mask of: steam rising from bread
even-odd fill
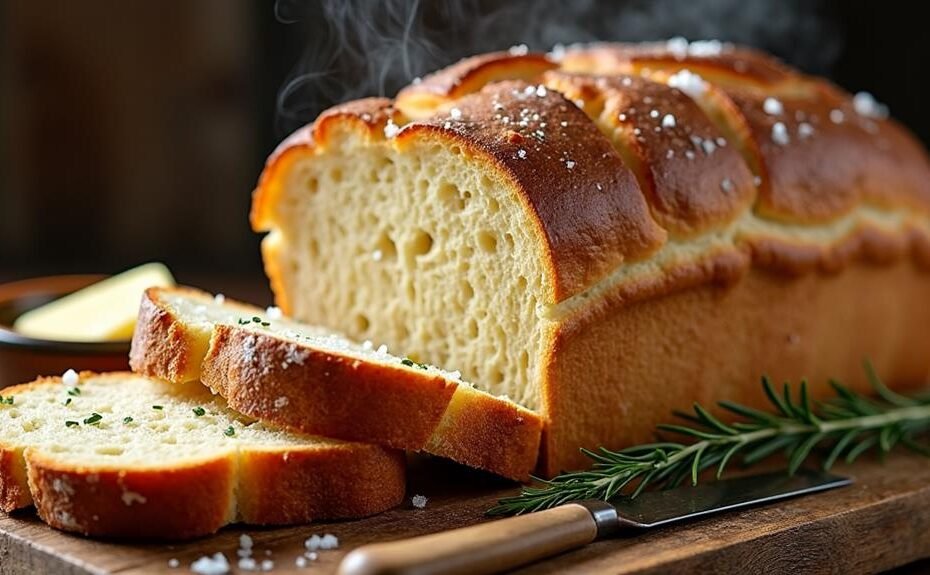
[[[516,0],[504,2],[480,0],[441,0],[426,2],[419,0],[276,0],[275,15],[283,23],[304,27],[307,38],[306,50],[279,93],[277,111],[280,136],[314,119],[323,109],[345,100],[374,95],[391,95],[417,77],[469,55],[524,44],[531,50],[545,51],[557,44],[600,41],[641,41],[683,36],[689,39],[718,39],[756,46],[777,55],[808,72],[825,75],[843,47],[841,35],[827,16],[824,1],[786,2],[779,0],[669,0],[608,2],[593,0]]]

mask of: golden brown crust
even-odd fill
[[[534,467],[542,424],[540,417],[509,402],[467,389],[438,374],[414,368],[363,360],[352,356],[296,344],[270,334],[233,326],[217,325],[201,370],[203,383],[225,398],[233,409],[260,420],[308,433],[343,439],[371,442],[409,451],[424,451],[514,479],[525,480]]]
[[[351,440],[372,441],[395,448],[414,449],[425,444],[440,420],[457,386],[440,375],[367,361],[334,352],[301,346],[269,334],[218,324],[214,329],[209,350],[203,361],[201,382],[226,399],[231,408],[255,418],[312,434]]]
[[[724,133],[713,123],[693,100],[680,91],[638,76],[597,77],[554,71],[546,74],[544,82],[573,100],[577,98],[585,103],[598,102],[588,112],[598,124],[612,136],[626,163],[637,175],[657,223],[675,235],[689,237],[729,223],[749,207],[755,198],[753,176],[736,148],[728,143]]]
[[[211,534],[227,524],[238,522],[261,525],[281,525],[305,523],[318,520],[354,518],[375,514],[398,505],[404,498],[406,462],[403,453],[368,444],[354,443],[309,443],[283,447],[251,447],[218,449],[215,456],[136,469],[97,465],[76,466],[56,458],[55,454],[35,447],[0,445],[0,509],[7,512],[34,504],[41,518],[55,528],[91,536],[139,539],[181,540]],[[41,385],[61,385],[60,378],[47,378],[5,389],[4,394],[17,396]],[[131,375],[116,373],[100,376],[85,371],[80,378],[123,378]]]
[[[577,107],[560,94],[522,82],[502,82],[487,86],[478,93],[458,100],[456,107],[461,117],[440,116],[423,123],[411,124],[396,137],[399,141],[429,136],[453,136],[456,141],[477,153],[491,158],[493,167],[490,173],[506,178],[525,203],[542,231],[554,275],[554,303],[577,293],[606,275],[624,261],[644,259],[664,242],[665,233],[653,220],[633,173],[627,169],[611,144]]]
[[[403,452],[383,449],[373,445],[347,444],[344,449],[335,448],[319,452],[308,450],[281,450],[253,451],[240,455],[239,464],[238,498],[240,503],[238,509],[239,520],[248,524],[263,525],[299,524],[325,518],[355,518],[367,516],[398,505],[404,500],[406,459]],[[307,497],[307,494],[329,494],[325,497]]]
[[[591,52],[570,52],[563,65],[570,69],[599,74],[635,73],[663,79],[683,69],[698,73],[714,85],[715,96],[724,93],[726,101],[708,100],[745,141],[738,143],[750,157],[745,158],[761,177],[757,211],[767,217],[813,224],[830,220],[850,212],[865,201],[886,207],[899,206],[930,212],[930,161],[919,143],[905,129],[892,120],[866,116],[856,110],[849,95],[826,82],[802,75],[755,51],[725,46],[717,55],[674,54],[666,44],[635,45],[605,44],[594,47]],[[768,98],[774,102],[767,112],[764,105]]]
[[[795,278],[754,269],[739,281],[726,285],[702,282],[671,295],[647,298],[634,304],[613,301],[588,308],[563,322],[550,352],[543,399],[549,419],[539,471],[545,475],[591,465],[577,448],[616,447],[654,440],[655,424],[669,422],[672,409],[689,410],[694,400],[711,407],[722,398],[766,409],[758,378],[764,374],[779,382],[807,378],[816,397],[829,395],[828,378],[835,378],[863,392],[868,389],[861,363],[868,358],[885,381],[897,389],[924,385],[930,376],[926,352],[926,326],[930,324],[930,307],[924,304],[930,289],[930,275],[917,270],[907,259],[890,266],[850,264],[843,273],[826,277],[812,273]]]
[[[677,50],[668,42],[635,44],[598,43],[567,51],[561,62],[562,69],[595,74],[604,73],[638,74],[646,69],[685,67],[701,75],[723,83],[771,85],[792,80],[798,77],[797,73],[772,56],[751,48],[723,43],[716,47],[707,43],[703,43],[704,50],[687,47]]]
[[[256,419],[310,434],[370,443],[412,451],[421,450],[514,479],[525,480],[534,467],[544,420],[537,414],[521,408],[512,402],[473,390],[434,371],[366,359],[361,356],[316,347],[311,343],[296,343],[264,330],[217,324],[211,330],[208,348],[183,360],[188,364],[197,366],[197,376],[209,389],[225,398],[231,408]],[[191,327],[162,304],[162,294],[175,293],[194,299],[211,300],[211,294],[188,288],[153,288],[146,291],[145,300],[162,311],[161,315],[146,313],[137,322],[137,337],[148,338],[147,332],[161,330],[161,322],[149,323],[150,318],[167,316],[176,332],[188,331]],[[167,378],[162,368],[174,361],[170,358],[155,358],[133,364],[145,375]],[[200,346],[150,348],[151,353],[188,353]],[[224,305],[241,307],[245,315],[255,315],[256,308],[227,299]]]
[[[536,414],[511,403],[504,403],[491,396],[460,386],[453,397],[438,427],[423,451],[441,455],[479,469],[493,470],[500,475],[519,480],[528,480],[528,474],[536,465],[544,425],[542,419]]]
[[[464,96],[478,91],[487,84],[507,80],[533,80],[544,72],[558,66],[543,54],[530,53],[526,54],[513,54],[506,52],[496,52],[465,58],[457,63],[440,70],[401,90],[397,97],[397,105],[410,119],[422,119],[430,116],[439,108]]]
[[[398,147],[418,137],[445,137],[449,144],[490,159],[489,174],[505,180],[525,202],[536,221],[553,279],[550,303],[559,302],[586,289],[624,263],[649,257],[664,242],[665,228],[674,236],[688,238],[721,228],[752,204],[757,215],[790,223],[820,226],[852,212],[865,201],[882,210],[930,209],[930,164],[924,151],[906,131],[892,121],[864,117],[856,112],[848,95],[826,83],[803,76],[764,54],[732,46],[677,52],[666,44],[630,45],[603,44],[567,53],[561,68],[606,75],[575,79],[563,72],[540,70],[538,79],[550,88],[543,98],[522,98],[516,83],[467,79],[475,62],[494,62],[503,78],[532,77],[520,56],[490,55],[450,68],[409,91],[443,93],[453,85],[469,86],[454,94],[456,119],[441,105],[426,121],[406,125],[397,136]],[[382,142],[385,118],[403,121],[387,99],[373,99],[341,106],[324,115],[311,127],[317,141],[326,141],[343,130],[360,130],[367,141]],[[700,101],[703,112],[680,92],[639,78],[622,78],[618,72],[645,73],[662,80],[685,68],[706,75],[708,96]],[[677,110],[675,133],[655,132],[657,117],[628,115],[621,122],[619,109],[647,107],[646,98]],[[273,192],[287,170],[282,161],[271,161],[256,192],[256,213],[274,205]],[[797,243],[767,238],[757,250],[761,265],[797,259]],[[556,89],[599,117],[604,131],[615,131],[623,160],[573,106],[564,107]],[[714,148],[712,155],[694,150],[694,160],[681,159],[675,140],[706,133]],[[280,305],[290,305],[279,258],[264,258]],[[790,145],[779,144],[772,136],[777,122],[783,123]],[[774,96],[785,110],[776,115],[765,112],[764,101]],[[605,178],[616,178],[606,199],[594,193]],[[578,156],[592,167],[587,172],[560,170],[569,160],[582,169]],[[546,112],[570,131],[559,131],[555,122],[540,119]],[[255,229],[271,229],[274,218],[264,218]],[[274,251],[274,240],[267,238],[265,250]],[[635,170],[638,182],[631,181],[629,168]],[[758,175],[758,189],[747,173]],[[832,254],[838,246],[821,249]]]
[[[366,98],[336,106],[324,112],[314,123],[297,130],[281,142],[267,160],[254,194],[250,218],[254,231],[267,231],[284,182],[287,171],[294,161],[313,154],[318,146],[324,146],[339,138],[340,133],[349,132],[360,133],[366,139],[383,138],[383,129],[389,118],[401,121],[390,100],[383,98]]]
[[[52,527],[85,535],[127,538],[187,539],[215,532],[234,519],[229,515],[235,508],[234,496],[235,472],[233,458],[228,456],[186,465],[149,470],[128,470],[76,468],[56,462],[54,455],[27,448],[27,464],[33,500],[39,516]]]
[[[150,374],[169,381],[180,383],[196,380],[199,374],[199,366],[190,364],[190,357],[197,357],[197,346],[192,334],[176,323],[171,315],[154,303],[148,291],[141,300],[139,314],[131,344],[129,365],[134,372]]]
[[[26,475],[22,449],[0,446],[0,510],[7,512],[30,505],[32,500]]]
[[[746,242],[751,252],[754,265],[760,268],[792,276],[798,276],[813,272],[837,273],[852,262],[861,262],[877,264],[889,264],[901,258],[908,253],[910,246],[906,237],[871,227],[861,227],[845,237],[842,241],[829,245],[813,243],[792,243],[762,236],[756,237]]]
[[[823,222],[851,212],[864,201],[885,207],[903,206],[930,208],[930,192],[926,183],[930,168],[924,155],[903,130],[890,121],[864,118],[855,112],[848,98],[829,98],[824,95],[797,97],[786,95],[775,98],[781,105],[782,113],[772,114],[764,111],[764,102],[771,97],[764,93],[726,87],[727,93],[736,105],[747,125],[764,170],[757,211],[765,217],[809,223]],[[784,126],[784,139],[776,135],[779,126]]]

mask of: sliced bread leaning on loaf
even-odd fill
[[[223,401],[198,384],[178,385],[129,373],[96,374],[84,372],[76,383],[63,384],[62,378],[47,378],[1,390],[0,413],[0,509],[7,512],[34,504],[41,518],[54,527],[87,535],[127,538],[183,539],[209,534],[232,522],[265,525],[299,524],[319,519],[355,518],[380,512],[399,504],[405,492],[405,461],[402,453],[374,445],[337,441],[279,430],[233,412]]]
[[[390,354],[384,347],[356,343],[330,331],[289,321],[264,310],[188,288],[152,288],[144,295],[130,354],[131,367],[137,372],[177,382],[198,380],[225,398],[233,409],[266,422],[324,436],[375,443],[395,448],[425,452],[514,479],[526,480],[536,464],[543,423],[538,415],[506,399],[480,391],[456,374]]]

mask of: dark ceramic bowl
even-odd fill
[[[99,281],[105,277],[97,275],[70,275],[37,278],[14,282],[0,285],[0,390],[8,386],[31,381],[39,376],[60,375],[69,369],[101,371],[128,370],[129,341],[109,342],[67,342],[30,338],[17,333],[11,327],[16,318],[27,311]]]

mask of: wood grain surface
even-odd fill
[[[603,541],[526,568],[518,573],[619,574],[674,573],[875,573],[930,557],[930,460],[903,453],[889,458],[884,464],[868,458],[837,471],[855,478],[854,486],[619,539]],[[482,514],[499,496],[514,492],[515,486],[438,460],[412,460],[410,493],[430,497],[426,509],[416,509],[408,502],[400,508],[368,519],[281,529],[228,528],[213,537],[179,545],[93,541],[48,529],[31,511],[0,516],[0,574],[185,573],[200,555],[222,552],[235,564],[239,534],[248,532],[255,540],[255,558],[275,561],[274,573],[333,573],[342,557],[360,544],[404,538],[486,521]],[[303,570],[295,567],[295,559],[304,551],[304,541],[314,533],[334,533],[342,543],[338,550],[319,551],[319,559]],[[169,559],[179,559],[179,568],[169,568]]]

